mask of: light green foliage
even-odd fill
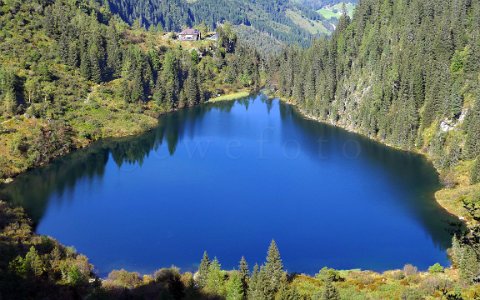
[[[78,267],[74,265],[65,265],[62,271],[62,276],[65,282],[71,285],[77,285],[86,281],[83,275],[80,271]]]
[[[201,261],[199,267],[196,281],[197,281],[198,286],[202,288],[206,286],[208,274],[209,270],[210,262],[208,255],[209,254],[205,251],[204,253]]]
[[[205,287],[204,286],[204,291],[208,294],[225,296],[225,275],[221,268],[220,264],[216,256],[213,261],[209,264]]]
[[[241,274],[236,271],[234,271],[229,274],[229,278],[226,284],[226,299],[229,300],[240,300],[244,299],[244,292]]]
[[[466,63],[469,59],[470,53],[470,48],[468,45],[464,50],[460,51],[456,50],[451,60],[450,70],[453,73],[463,72]]]
[[[335,270],[330,268],[325,267],[321,269],[318,274],[315,275],[315,277],[325,282],[329,281],[334,282],[340,281],[344,279],[341,277],[339,272]]]
[[[44,272],[44,264],[41,257],[33,245],[30,249],[24,258],[18,257],[11,266],[18,273],[23,276],[33,275],[37,277],[42,275]]]
[[[263,288],[263,279],[260,275],[260,272],[258,264],[255,264],[252,274],[249,281],[248,295],[248,299],[257,300],[259,300],[264,299]]]
[[[431,266],[428,268],[428,272],[433,274],[437,273],[441,273],[445,270],[444,269],[439,263],[435,263],[435,264]]]

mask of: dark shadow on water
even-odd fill
[[[383,175],[388,176],[389,180],[406,192],[403,205],[422,227],[426,229],[436,245],[445,250],[451,247],[451,238],[456,233],[464,232],[466,228],[464,223],[441,207],[436,201],[434,195],[442,186],[439,181],[438,173],[433,166],[424,156],[391,148],[362,136],[330,125],[320,123],[303,117],[293,106],[279,102],[279,112],[283,123],[291,122],[297,126],[283,126],[282,135],[286,141],[292,136],[300,143],[302,150],[307,151],[312,158],[320,163],[324,160],[334,155],[343,155],[347,160],[356,161],[367,161],[368,164],[381,169]]]

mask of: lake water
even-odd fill
[[[439,187],[438,177],[432,165],[420,156],[391,149],[357,135],[303,118],[292,106],[258,95],[232,102],[213,103],[168,114],[160,118],[158,129],[137,137],[103,141],[87,149],[76,152],[45,167],[19,176],[14,183],[0,190],[1,197],[24,207],[33,219],[38,233],[49,235],[87,255],[101,276],[120,268],[147,273],[159,268],[174,265],[186,271],[197,267],[205,249],[211,257],[218,256],[223,268],[234,268],[243,254],[252,267],[255,262],[262,263],[271,239],[276,239],[287,271],[313,274],[324,266],[342,269],[356,268],[382,270],[403,267],[407,262],[424,269],[437,262],[449,265],[445,250],[450,246],[452,233],[458,226],[458,221],[436,204],[432,195]]]

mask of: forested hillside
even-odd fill
[[[39,0],[30,1],[10,0],[0,2],[0,154],[0,179],[11,177],[29,168],[47,163],[51,159],[103,137],[120,136],[143,132],[157,124],[156,116],[161,113],[203,102],[213,95],[240,89],[254,89],[260,85],[261,59],[254,49],[237,46],[237,38],[230,25],[226,24],[218,29],[219,42],[205,41],[180,43],[171,36],[153,30],[147,31],[139,27],[132,28],[110,12],[108,7],[85,0],[72,1],[62,0],[49,1]]]
[[[296,43],[302,45],[308,45],[313,37],[328,34],[333,30],[333,26],[322,18],[314,9],[298,1],[286,0],[264,0],[256,1],[234,0],[219,1],[215,0],[198,0],[194,1],[178,0],[169,0],[165,1],[155,0],[108,0],[112,10],[132,25],[137,20],[142,26],[147,28],[152,25],[156,26],[160,25],[165,31],[178,31],[183,27],[190,27],[205,23],[210,29],[214,29],[220,24],[227,21],[235,25],[246,25],[257,32],[266,33],[274,39],[286,43]]]
[[[307,50],[291,48],[282,53],[272,64],[271,86],[277,94],[294,102],[309,116],[355,131],[399,148],[424,152],[430,157],[441,172],[442,178],[447,188],[437,194],[437,199],[451,211],[472,221],[479,220],[480,194],[479,190],[480,172],[480,89],[479,83],[480,67],[480,2],[467,0],[435,0],[389,1],[363,0],[359,5],[352,20],[347,16],[342,17],[336,31],[330,40],[320,40]]]

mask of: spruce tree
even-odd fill
[[[459,265],[460,275],[460,279],[464,284],[468,284],[472,283],[473,279],[478,276],[479,272],[479,262],[475,251],[472,246],[468,245],[464,245]]]
[[[272,240],[268,250],[268,252],[265,265],[262,269],[264,272],[266,288],[268,294],[273,297],[280,287],[283,274],[284,273],[282,260],[276,242]]]
[[[451,254],[453,267],[454,266],[458,268],[460,263],[462,254],[462,249],[459,241],[456,234],[455,234],[452,239],[452,243]]]
[[[205,251],[199,266],[198,273],[196,280],[199,287],[201,288],[205,287],[207,279],[209,268],[210,262],[207,251]]]
[[[188,105],[189,106],[193,106],[199,102],[199,92],[196,71],[192,66],[188,72],[188,76],[185,82],[185,88],[184,86],[186,101]]]
[[[73,67],[78,67],[79,65],[80,56],[79,53],[78,45],[77,41],[72,41],[69,43],[68,50],[68,62],[67,60],[68,65],[72,66]]]
[[[220,296],[224,296],[225,293],[224,278],[225,277],[223,271],[221,270],[221,266],[216,256],[213,261],[209,264],[208,271],[206,279],[206,283],[204,289],[208,294],[213,295]]]
[[[248,264],[245,258],[245,257],[242,256],[239,265],[239,273],[242,283],[243,291],[245,296],[247,294],[248,288],[249,271]]]
[[[258,264],[255,264],[251,277],[249,281],[248,293],[248,297],[246,297],[250,300],[264,300],[263,293],[260,281],[260,273]]]
[[[80,70],[81,74],[85,79],[90,80],[92,75],[92,71],[91,62],[88,51],[84,49],[83,50],[81,54],[80,66]]]
[[[43,262],[39,254],[35,248],[34,246],[31,246],[28,253],[26,255],[24,261],[25,268],[35,276],[41,276],[44,272],[45,267]]]
[[[230,275],[229,279],[226,285],[226,300],[243,300],[244,298],[244,290],[241,275],[238,271],[233,271]]]

